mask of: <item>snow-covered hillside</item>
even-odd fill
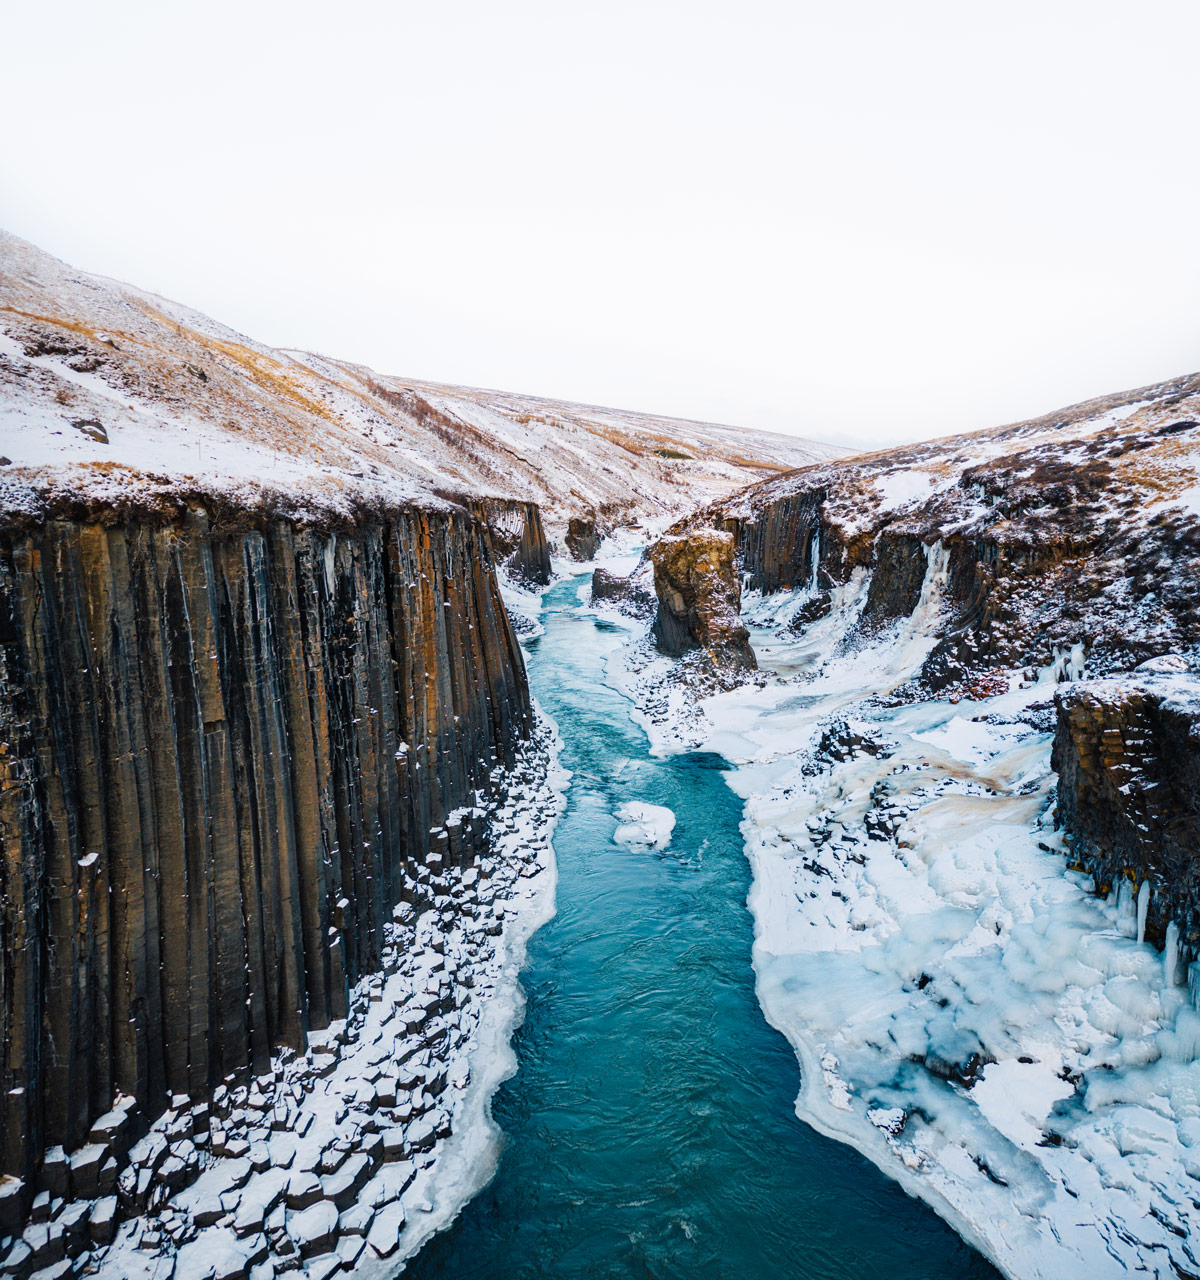
[[[136,493],[215,493],[241,506],[281,500],[291,509],[344,512],[365,502],[471,494],[535,500],[554,529],[570,516],[600,511],[611,519],[681,512],[768,475],[844,452],[833,446],[765,433],[501,393],[414,382],[322,356],[270,348],[178,304],[114,281],[77,271],[17,238],[0,231],[0,451],[4,456],[0,499],[6,507],[38,511],[46,498],[126,501]]]

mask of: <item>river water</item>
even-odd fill
[[[756,999],[751,964],[752,921],[745,904],[750,878],[739,829],[742,805],[722,781],[720,757],[695,755],[653,760],[626,698],[603,683],[605,663],[627,634],[580,607],[578,579],[556,585],[545,596],[544,635],[527,646],[533,693],[562,731],[564,766],[573,772],[566,810],[554,837],[559,875],[557,916],[531,940],[524,979],[529,1009],[515,1040],[519,1071],[497,1094],[492,1111],[508,1140],[495,1179],[410,1263],[404,1275],[424,1280],[604,1277],[704,1280],[786,1280],[793,1277],[984,1280],[998,1274],[925,1206],[909,1197],[852,1149],[820,1136],[795,1118],[798,1064],[787,1042],[765,1023]],[[670,807],[678,817],[671,844],[657,853],[613,843],[617,807],[633,799]]]

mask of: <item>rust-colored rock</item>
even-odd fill
[[[685,535],[664,537],[650,550],[658,608],[653,627],[654,640],[662,651],[676,657],[699,647],[719,666],[754,669],[757,665],[747,630],[740,618],[740,584],[734,557],[734,538],[731,533],[701,528]]]
[[[198,508],[172,523],[110,525],[57,521],[0,540],[0,1169],[28,1178],[44,1147],[78,1148],[119,1089],[138,1098],[142,1124],[162,1111],[171,1092],[201,1097],[230,1072],[265,1068],[275,1045],[303,1045],[307,1032],[346,1014],[348,985],[379,965],[384,922],[424,865],[434,829],[507,763],[531,722],[522,659],[497,589],[488,530],[466,512],[400,508],[351,532],[328,532],[277,519],[264,529],[221,530]]]

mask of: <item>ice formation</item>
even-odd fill
[[[810,593],[808,585],[766,598],[749,592],[743,609],[761,665],[775,675],[707,699],[688,715],[663,659],[635,642],[610,677],[633,694],[659,753],[699,747],[720,752],[735,766],[727,780],[745,802],[744,838],[754,877],[750,903],[756,924],[754,963],[762,1009],[795,1047],[802,1068],[797,1114],[819,1129],[856,1147],[939,1213],[1011,1276],[1055,1280],[1125,1274],[1200,1275],[1191,1235],[1200,1218],[1200,1021],[1171,937],[1162,953],[1142,941],[1149,887],[1097,897],[1091,878],[1069,869],[1055,821],[1047,706],[1056,681],[1083,676],[1082,648],[1059,654],[1050,668],[988,700],[887,705],[886,693],[914,674],[935,642],[947,563],[935,543],[915,613],[874,637],[850,642],[867,593],[864,570],[834,591],[832,613],[797,634],[786,627]]]
[[[662,848],[669,844],[676,821],[675,814],[668,808],[643,802],[629,802],[619,807],[617,814],[620,824],[612,835],[615,842],[632,847],[643,846],[653,849]]]

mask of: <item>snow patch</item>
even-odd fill
[[[620,822],[613,835],[614,842],[631,847],[643,846],[654,849],[664,848],[669,844],[676,821],[676,815],[668,808],[643,802],[629,802],[618,808],[617,815]]]

